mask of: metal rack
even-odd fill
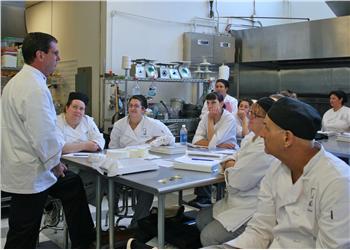
[[[208,80],[198,79],[181,79],[177,80],[173,79],[168,79],[138,78],[124,77],[121,79],[116,76],[104,76],[104,84],[103,93],[104,97],[103,106],[103,127],[106,134],[110,134],[110,129],[112,126],[112,116],[119,112],[127,116],[127,99],[129,94],[128,91],[128,84],[137,82],[141,82],[165,83],[163,84],[172,83],[185,83],[183,84],[192,83],[197,84],[197,91],[196,95],[198,101],[201,94],[199,89],[199,84],[207,85],[209,82]],[[173,119],[161,120],[163,123],[168,124],[180,123],[182,122],[187,123],[193,120],[192,118],[188,119]],[[117,85],[123,85],[123,90],[121,95],[116,98],[116,91]],[[119,110],[119,106],[118,106],[120,96],[123,103],[122,110]],[[174,135],[178,135],[174,131]]]

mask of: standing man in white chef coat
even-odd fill
[[[49,195],[61,199],[72,244],[72,248],[88,248],[95,238],[94,226],[88,206],[82,182],[79,176],[67,170],[65,165],[60,163],[63,141],[56,127],[56,114],[50,92],[46,84],[46,79],[55,69],[60,58],[56,38],[48,34],[36,32],[28,34],[23,43],[22,51],[25,63],[21,71],[9,81],[4,89],[1,106],[2,110],[1,129],[1,190],[10,193],[12,198],[9,219],[9,229],[6,241],[5,248],[36,248],[44,205]]]
[[[328,152],[317,142],[313,140],[321,125],[321,118],[317,111],[308,104],[288,97],[284,97],[276,102],[269,111],[265,121],[265,126],[261,135],[264,139],[266,152],[273,155],[281,161],[273,164],[262,181],[258,198],[259,200],[257,210],[248,225],[244,233],[237,238],[224,244],[224,247],[257,248],[350,248],[350,168],[344,162]]]

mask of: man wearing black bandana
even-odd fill
[[[243,234],[239,237],[224,244],[223,247],[256,248],[350,248],[350,168],[341,160],[329,153],[318,143],[313,140],[321,125],[321,118],[317,111],[309,105],[300,101],[285,97],[276,102],[270,109],[264,122],[265,126],[262,133],[264,139],[266,152],[278,158],[280,162],[273,163],[262,182],[260,189],[257,210]]]

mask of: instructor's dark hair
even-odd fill
[[[48,53],[50,47],[50,43],[53,42],[57,43],[58,42],[56,38],[48,34],[40,32],[32,32],[34,33],[29,33],[25,38],[23,42],[22,48],[22,52],[25,64],[31,64],[34,60],[36,56],[36,52],[39,50]]]

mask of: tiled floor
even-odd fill
[[[51,249],[64,248],[64,239],[62,230],[46,229],[40,233],[39,238],[39,243],[38,248],[43,249]],[[7,231],[8,231],[8,221],[6,214],[7,210],[4,210],[2,216],[6,218],[1,219],[1,248],[3,249],[5,244]],[[166,196],[166,207],[171,207],[169,206],[177,205],[178,197],[177,193],[173,193]],[[106,199],[104,199],[102,205],[102,230],[107,230],[108,226],[105,225],[105,216],[108,210],[108,203]],[[194,198],[193,189],[185,190],[183,195],[185,200],[189,200]],[[124,219],[120,221],[119,225],[123,225],[128,226],[130,222],[130,219]],[[153,246],[157,246],[157,238],[153,238],[148,244]],[[95,207],[90,206],[90,210],[93,218],[95,218]],[[152,206],[157,206],[157,202],[156,197]],[[186,207],[186,211],[194,209],[190,207]],[[173,248],[172,246],[168,245],[164,248]]]

